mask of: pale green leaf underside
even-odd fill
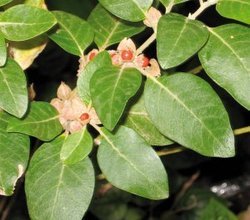
[[[7,112],[17,117],[22,117],[25,113],[28,107],[28,94],[25,74],[16,62],[10,59],[8,59],[7,63],[2,67],[0,69],[0,92],[1,96],[0,101],[0,108],[4,109]]]
[[[153,2],[153,0],[125,0],[127,1],[121,0],[99,0],[100,3],[109,11],[113,14],[122,19],[134,22],[141,21],[145,18],[145,14],[148,9],[149,9]]]
[[[144,28],[145,27],[140,24],[136,23],[132,23],[126,22],[116,17],[111,14],[99,4],[96,7],[92,12],[88,20],[95,32],[95,36],[94,40],[98,47],[104,49],[113,44],[118,43],[124,38],[126,37],[130,37],[136,34],[141,32]]]
[[[35,37],[47,31],[56,24],[56,20],[52,13],[46,10],[31,6],[22,4],[10,8],[4,12],[0,16],[0,31],[2,32],[6,39],[13,41],[22,41],[30,39]]]
[[[141,73],[137,70],[133,68],[121,68],[112,66],[110,67],[104,67],[96,71],[91,79],[90,84],[90,91],[93,104],[101,121],[108,130],[113,130],[116,125],[121,117],[128,101],[135,95],[139,88],[142,80]]]
[[[6,63],[7,57],[7,52],[6,43],[4,38],[2,34],[0,32],[0,67],[1,67]]]
[[[91,62],[88,63],[86,67],[82,69],[79,73],[79,76],[77,82],[77,90],[80,97],[84,102],[84,103],[89,104],[91,101],[89,84],[90,82],[90,80],[95,72],[99,69],[105,66],[109,66],[112,65],[111,59],[110,56],[107,51],[103,51],[96,56],[94,58]]]
[[[161,146],[173,144],[173,142],[161,134],[151,121],[147,112],[145,108],[144,100],[144,96],[142,96],[129,110],[124,125],[134,130],[140,135],[141,135],[148,144],[153,145]]]
[[[25,135],[14,133],[9,133],[6,131],[7,123],[8,119],[5,117],[10,117],[1,111],[0,113],[0,170],[0,195],[9,196],[13,194],[15,186],[17,180],[24,172],[26,168],[29,158],[29,137]]]
[[[65,138],[60,154],[60,157],[62,161],[66,164],[74,164],[80,161],[81,161],[87,157],[91,151],[93,146],[93,140],[86,127],[84,127],[81,131],[71,134]]]
[[[60,153],[64,138],[60,137],[52,142],[45,144],[38,149],[32,158],[26,177],[25,186],[25,190],[27,198],[28,208],[31,219],[36,220],[46,219],[47,220],[56,220],[54,219],[67,220],[72,219],[77,220],[81,220],[88,207],[92,197],[94,186],[94,171],[90,160],[86,158],[82,161],[73,165],[64,165],[60,158]]]
[[[12,1],[14,0],[0,0],[0,6],[3,6],[11,2]]]
[[[97,156],[100,167],[107,180],[111,182],[116,187],[134,194],[151,199],[163,199],[168,197],[168,180],[166,172],[160,159],[154,150],[148,145],[145,142],[138,134],[131,129],[121,126],[115,134],[109,133],[106,129],[102,129],[102,137],[101,144],[99,147]]]
[[[204,48],[200,51],[199,56],[201,62],[203,67],[208,75],[219,85],[229,92],[241,105],[250,110],[250,49],[250,28],[236,24],[229,24],[213,28],[209,29],[210,33],[210,37],[208,42]]]
[[[243,22],[247,24],[250,24],[250,1],[248,0],[219,0],[216,6],[217,11],[224,17],[234,19]]]
[[[180,65],[194,55],[204,45],[207,40],[208,36],[208,32],[204,25],[200,22],[195,20],[191,20],[184,16],[176,14],[171,13],[161,17],[158,25],[157,36],[157,52],[158,60],[162,68],[165,69],[171,68]]]
[[[204,220],[220,219],[223,220],[237,220],[238,218],[226,207],[218,201],[213,198],[211,198],[208,203],[204,209],[201,213],[201,219]]]
[[[170,6],[171,5],[179,4],[187,1],[191,1],[189,0],[160,0],[161,3],[166,7]]]
[[[234,138],[232,130],[230,126],[228,115],[221,101],[217,95],[209,85],[208,83],[196,76],[186,73],[180,73],[170,76],[165,76],[158,79],[150,78],[147,80],[145,92],[145,105],[151,119],[160,132],[178,143],[199,153],[206,156],[223,157],[231,157],[235,155],[234,144]]]
[[[28,111],[24,118],[20,119],[14,118],[11,119],[8,126],[8,131],[11,132],[18,132],[32,136],[44,141],[48,141],[54,138],[61,133],[62,129],[62,127],[59,121],[59,118],[57,110],[52,106],[48,103],[44,102],[32,102]]]
[[[72,54],[80,56],[83,55],[85,49],[92,43],[94,36],[93,30],[92,29],[90,25],[84,20],[74,15],[65,12],[59,11],[54,11],[53,13],[56,18],[59,25],[59,29],[55,30],[57,31],[49,35],[50,38],[61,47],[66,51]]]

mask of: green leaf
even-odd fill
[[[149,78],[147,81],[145,91],[145,105],[151,119],[160,132],[178,143],[199,153],[206,156],[221,157],[231,157],[235,155],[234,142],[234,138],[232,130],[230,126],[228,115],[220,99],[208,83],[198,77],[191,74],[183,73],[179,73],[171,76],[164,76],[158,79],[154,78]]]
[[[25,190],[27,198],[28,208],[31,219],[38,220],[44,219],[49,220],[56,220],[54,219],[67,220],[72,219],[77,220],[81,220],[88,207],[92,197],[94,186],[94,181],[95,179],[93,167],[90,160],[87,158],[73,165],[65,165],[60,159],[60,153],[64,138],[60,137],[53,141],[45,144],[37,150],[32,158],[26,177],[25,186]]]
[[[86,104],[90,104],[91,100],[90,94],[90,90],[89,86],[90,80],[95,72],[105,66],[109,66],[113,64],[112,63],[109,53],[106,51],[104,51],[96,55],[92,61],[87,64],[85,68],[82,69],[79,73],[79,75],[77,83],[77,87],[78,93],[80,97]]]
[[[95,36],[94,40],[98,47],[102,49],[104,49],[113,44],[118,43],[123,39],[126,37],[130,37],[144,30],[145,26],[144,26],[140,23],[132,23],[124,21],[116,17],[111,14],[99,4],[95,8],[90,15],[88,19],[89,22],[92,26],[95,31]]]
[[[94,35],[93,31],[91,27],[87,22],[80,18],[71,14],[65,12],[59,11],[54,11],[53,13],[55,16],[57,20],[59,25],[59,29],[56,30],[56,32],[52,32],[49,36],[52,40],[66,51],[74,55],[82,56],[84,52],[85,49],[92,43],[94,36]]]
[[[209,28],[210,33],[210,37],[208,42],[204,48],[200,51],[199,56],[201,62],[203,67],[208,75],[219,85],[229,92],[241,105],[250,110],[250,91],[249,87],[250,83],[250,40],[250,28],[236,24],[229,24],[213,28]]]
[[[189,0],[160,0],[161,3],[166,7],[170,6],[171,5],[179,4],[187,1],[191,1]]]
[[[2,67],[0,69],[0,92],[1,96],[0,103],[0,108],[4,109],[4,110],[13,115],[20,118],[24,115],[28,107],[28,94],[25,74],[16,62],[10,59],[8,59],[7,63]]]
[[[62,127],[60,123],[58,118],[59,118],[57,110],[51,105],[49,103],[43,102],[32,102],[28,111],[24,118],[21,119],[13,118],[9,121],[8,129],[8,132],[18,132],[32,136],[44,141],[48,141],[54,138],[61,133],[62,129]]]
[[[216,8],[219,13],[220,14],[225,17],[228,18],[234,19],[245,23],[248,24],[250,24],[250,18],[249,14],[250,8],[250,1],[248,0],[219,0],[217,4],[216,3]]]
[[[13,194],[17,180],[21,177],[25,170],[29,159],[29,137],[25,135],[14,133],[9,133],[6,131],[7,123],[7,117],[11,117],[6,114],[7,113],[0,112],[0,195],[9,196]]]
[[[3,6],[11,2],[12,1],[14,0],[0,0],[0,6]]]
[[[161,17],[158,25],[157,36],[157,52],[158,60],[162,68],[165,69],[171,68],[177,66],[181,64],[197,53],[200,48],[204,45],[207,40],[208,36],[208,32],[204,25],[200,22],[195,20],[188,19],[187,17],[180,15],[171,13]]]
[[[56,24],[56,20],[52,13],[46,10],[42,9],[32,6],[21,4],[10,8],[2,13],[0,16],[0,31],[2,32],[6,39],[13,41],[22,41],[30,39],[39,35],[47,31]]]
[[[0,32],[0,67],[4,66],[6,62],[7,58],[7,52],[6,43],[4,38]]]
[[[74,164],[80,161],[81,161],[87,157],[91,151],[93,146],[93,140],[86,127],[85,127],[80,131],[72,134],[67,137],[64,142],[61,150],[60,155],[61,161],[62,159],[65,164]]]
[[[173,144],[173,142],[161,134],[151,121],[147,112],[145,108],[144,97],[143,95],[137,102],[137,103],[132,106],[133,107],[129,109],[124,125],[136,131],[139,135],[143,137],[146,142],[151,145],[154,145],[161,146]]]
[[[25,0],[24,3],[25,4],[38,7],[40,8],[44,8],[45,6],[45,0]]]
[[[134,96],[138,90],[141,84],[142,79],[141,74],[138,70],[131,68],[121,68],[112,66],[110,67],[104,67],[96,71],[91,79],[90,84],[90,92],[94,107],[101,121],[108,130],[113,130],[118,122],[122,115],[128,100]]]
[[[100,3],[109,11],[116,16],[125,20],[131,21],[134,22],[141,21],[145,18],[145,14],[152,4],[153,2],[153,0],[125,0],[127,1],[121,0],[99,0]]]
[[[218,201],[213,198],[211,198],[208,203],[206,207],[204,209],[201,215],[201,219],[204,220],[218,219],[223,220],[237,220],[238,218],[226,207]]]
[[[111,182],[116,187],[131,193],[147,198],[156,200],[159,199],[163,199],[168,197],[168,180],[166,172],[160,159],[154,150],[148,145],[145,142],[138,134],[131,129],[121,126],[118,131],[114,134],[109,133],[105,128],[101,130],[102,139],[99,147],[97,156],[100,167],[107,180]]]

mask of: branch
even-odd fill
[[[156,33],[154,32],[141,46],[137,49],[136,54],[137,55],[141,54],[144,50],[152,44],[156,39]]]
[[[250,133],[250,126],[246,126],[248,127],[238,128],[240,129],[235,129],[234,132],[235,135],[239,135],[247,133]]]

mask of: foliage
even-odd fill
[[[68,12],[48,10],[43,0],[18,2],[7,0],[0,0],[3,11],[0,16],[0,195],[12,195],[18,178],[27,170],[25,188],[29,212],[31,219],[82,219],[90,204],[94,192],[95,182],[94,167],[99,167],[104,177],[115,187],[136,195],[153,200],[166,199],[169,195],[169,187],[167,171],[153,146],[159,146],[171,149],[170,145],[174,143],[208,157],[226,158],[235,156],[234,136],[227,111],[217,93],[206,80],[189,71],[181,70],[182,66],[198,57],[200,63],[209,77],[232,96],[243,107],[250,111],[250,56],[249,1],[217,0],[199,0],[200,8],[186,16],[171,11],[188,0],[164,0],[153,2],[153,0],[100,0],[86,20]],[[50,39],[68,54],[79,57],[80,63],[77,75],[76,87],[72,90],[63,82],[58,89],[56,98],[50,102],[34,101],[35,92],[28,85],[24,70],[30,66]],[[214,4],[220,16],[233,19],[230,24],[225,24],[215,27],[210,27],[196,19],[204,10]],[[234,215],[216,200],[210,199],[201,216],[208,219],[235,219]],[[31,157],[29,168],[29,136],[45,142]],[[156,40],[156,57],[150,59],[143,52]],[[136,35],[145,36],[150,32],[153,34],[136,49]],[[133,216],[134,211],[130,209],[129,215]],[[84,8],[84,0],[80,6]],[[97,155],[97,162],[93,159]],[[163,7],[165,11],[160,12]]]

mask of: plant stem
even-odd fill
[[[157,151],[158,156],[164,156],[173,154],[181,152],[185,150],[185,148],[181,147],[175,147],[177,148],[168,149],[160,151]]]
[[[170,13],[174,5],[174,0],[172,0],[166,8],[165,14],[166,14]]]
[[[154,42],[156,39],[156,33],[154,32],[141,46],[137,49],[136,54],[137,55],[141,54],[146,48],[150,46],[150,44]]]
[[[195,74],[196,74],[200,73],[203,69],[204,68],[200,65],[198,66],[193,69],[187,72],[189,72]]]
[[[206,2],[200,1],[200,6],[197,11],[196,10],[193,14],[189,14],[188,18],[193,20],[197,18],[201,13],[209,7],[217,3],[219,1],[217,0],[207,0]]]
[[[250,126],[246,126],[248,127],[238,128],[240,129],[235,129],[234,132],[235,135],[239,135],[247,133],[250,133]]]

